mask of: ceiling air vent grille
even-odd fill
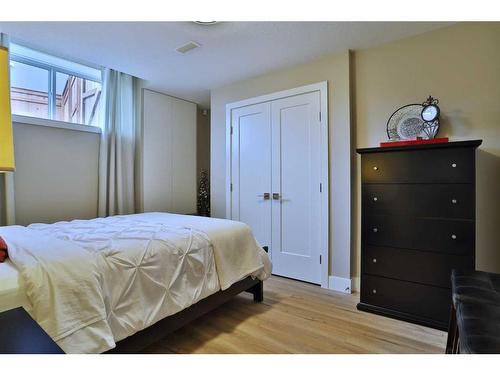
[[[199,47],[201,45],[193,41],[191,41],[177,48],[176,49],[177,52],[184,54],[190,51]]]

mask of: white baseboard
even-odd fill
[[[334,276],[329,276],[329,289],[348,294],[352,293],[351,292],[351,279],[347,278],[343,278]]]

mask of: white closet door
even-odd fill
[[[272,251],[273,273],[284,276],[319,284],[321,280],[320,256],[321,252],[321,199],[320,186],[321,176],[320,109],[320,92],[304,94],[277,100],[272,102],[272,191],[273,195],[272,206]]]
[[[169,125],[172,111],[172,104],[169,96],[164,95],[148,90],[143,90],[143,201],[144,211],[157,211],[168,212],[171,208],[172,186],[172,174],[173,162],[170,153],[171,149],[172,129]]]
[[[144,89],[143,94],[143,202],[144,212],[156,211],[180,213],[192,213],[196,212],[196,117],[196,104]]]
[[[171,98],[172,102],[172,162],[173,166],[172,171],[172,194],[171,211],[177,213],[197,213],[196,200],[197,192],[196,157],[197,153],[196,144],[196,104],[175,98]]]
[[[231,218],[247,223],[251,227],[256,238],[261,246],[269,246],[271,242],[271,200],[264,197],[265,193],[271,193],[271,136],[270,103],[265,103],[233,109],[231,122],[233,130],[232,139],[232,154],[231,171],[233,188],[232,193]]]

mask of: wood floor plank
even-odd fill
[[[444,353],[446,334],[441,331],[364,312],[358,311],[355,306],[359,301],[359,295],[355,294],[350,295],[323,289],[317,286],[274,276],[264,283],[265,293],[263,303],[254,303],[250,295],[241,294],[225,304],[147,348],[143,353],[320,353]]]

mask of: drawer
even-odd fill
[[[431,218],[414,218],[396,215],[364,215],[362,227],[362,241],[363,245],[369,245],[439,252],[460,255],[472,255],[474,252],[475,240],[475,225],[473,221],[463,220],[429,219]]]
[[[363,274],[361,280],[361,302],[414,315],[442,322],[448,322],[451,304],[451,290],[437,287],[373,276]]]
[[[362,156],[362,179],[363,183],[474,183],[475,178],[474,171],[474,149],[468,148],[456,148],[452,149],[434,149],[415,151],[417,150],[387,152],[364,154]]]
[[[468,219],[473,220],[475,212],[474,201],[474,184],[364,184],[362,187],[362,205],[364,214],[385,215],[390,215],[395,214],[411,216],[444,218]]]
[[[447,288],[451,288],[450,278],[452,269],[473,270],[475,265],[473,256],[452,255],[441,253],[424,252],[416,250],[383,247],[365,246],[362,250],[362,273],[367,274],[397,279],[442,287]]]

